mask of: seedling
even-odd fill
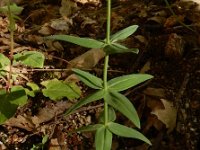
[[[108,81],[107,77],[109,58],[109,54],[122,53],[129,52],[138,53],[138,49],[134,48],[128,48],[118,42],[123,40],[130,36],[137,30],[138,26],[134,25],[128,27],[110,36],[111,5],[111,0],[107,0],[107,25],[106,38],[103,40],[97,40],[89,38],[84,38],[76,37],[68,35],[55,35],[47,37],[47,39],[60,40],[69,42],[88,48],[92,48],[103,49],[106,55],[105,55],[103,75],[103,79],[97,77],[93,75],[88,72],[78,69],[73,69],[73,71],[79,78],[84,83],[91,88],[96,90],[94,93],[86,97],[78,102],[68,110],[67,109],[66,115],[70,114],[77,109],[89,103],[99,100],[103,99],[104,105],[104,109],[98,124],[91,125],[83,127],[77,130],[82,132],[87,131],[96,131],[95,140],[95,144],[96,150],[110,150],[112,143],[112,138],[113,134],[124,137],[133,138],[141,140],[149,144],[152,144],[146,137],[135,129],[119,124],[115,122],[116,118],[115,111],[119,111],[125,116],[138,128],[140,128],[140,120],[136,111],[134,107],[130,101],[122,94],[119,92],[123,91],[152,78],[153,76],[146,74],[135,74],[125,75],[112,79]]]

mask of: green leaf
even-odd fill
[[[25,88],[26,93],[28,96],[35,97],[35,93],[39,92],[40,90],[39,86],[35,83],[32,82],[28,82],[26,85],[31,88],[31,90],[27,88]]]
[[[10,62],[9,58],[4,55],[0,53],[0,68],[3,68],[9,65],[10,63]]]
[[[95,131],[100,128],[104,126],[103,124],[97,124],[93,125],[90,125],[79,128],[75,131],[79,132],[84,132]]]
[[[27,96],[35,97],[35,95],[34,91],[32,91],[26,88],[24,88]]]
[[[143,141],[149,144],[150,146],[151,144],[151,142],[142,134],[136,130],[119,124],[117,123],[111,122],[109,123],[108,123],[107,127],[113,134],[124,137],[138,139]]]
[[[7,93],[6,90],[0,90],[0,124],[1,124],[14,115],[16,111],[18,106],[22,106],[22,105],[26,104],[28,98],[23,87],[19,86],[13,86],[11,89],[10,93]]]
[[[25,89],[21,86],[14,86],[11,88],[11,92],[6,96],[8,101],[12,104],[13,104],[17,105],[22,106],[27,103],[27,100],[28,98],[25,92]]]
[[[68,82],[64,81],[64,83],[68,84],[71,88],[72,90],[73,88],[73,91],[79,95],[81,95],[82,92],[81,91],[80,87],[74,82]]]
[[[52,100],[59,100],[63,98],[64,97],[66,97],[71,100],[71,99],[78,98],[81,96],[70,86],[68,84],[61,81],[57,79],[55,79],[51,80],[43,81],[41,84],[47,88],[42,90],[44,96],[48,97]]]
[[[49,36],[44,38],[47,39],[60,40],[64,41],[79,45],[80,46],[88,48],[103,48],[105,44],[105,43],[100,41],[89,38],[82,38],[74,36],[66,35],[52,35],[54,36]]]
[[[97,129],[95,136],[95,144],[96,150],[109,150],[111,149],[112,141],[112,133],[104,126],[100,127],[102,128]]]
[[[83,71],[79,69],[72,69],[74,73],[78,76],[78,78],[88,86],[94,89],[102,89],[103,87],[103,83],[102,79],[99,78],[87,72]]]
[[[152,75],[144,74],[132,74],[130,75],[126,75],[118,77],[115,78],[110,80],[109,82],[108,80],[108,88],[119,92],[120,91],[122,91],[137,85],[138,84],[142,83],[143,82],[152,78],[154,77]]]
[[[113,107],[117,110],[119,111],[135,124],[136,127],[140,128],[140,121],[137,113],[134,107],[130,101],[123,95],[115,91],[113,91],[109,90],[105,95],[104,99],[105,99],[108,104]]]
[[[22,14],[21,13],[24,8],[22,7],[17,6],[15,3],[11,4],[10,7],[11,13],[15,14],[16,15]],[[7,13],[8,13],[8,6],[3,6],[5,7],[0,7],[0,12]]]
[[[110,42],[113,42],[126,39],[128,37],[131,35],[137,30],[138,26],[139,25],[133,25],[128,27],[124,29],[123,29],[120,31],[119,31],[116,33],[112,35],[110,40],[112,41]]]
[[[113,107],[108,106],[108,122],[112,122],[116,120],[116,114],[114,109],[113,108]],[[104,123],[104,119],[105,121],[104,116],[104,111],[100,114],[99,118],[99,122],[102,123]]]
[[[19,60],[22,64],[32,67],[39,68],[43,68],[44,64],[45,57],[44,56],[42,53],[35,51],[25,51],[14,55],[14,60],[18,62]]]
[[[42,139],[42,144],[45,144],[48,140],[48,135],[45,135]]]
[[[32,89],[32,91],[38,92],[40,89],[38,85],[36,83],[32,82],[28,82],[26,85]]]
[[[124,46],[118,43],[111,43],[110,45],[106,45],[103,50],[104,50],[104,51],[107,55],[111,54],[122,53],[132,52],[138,54],[139,50],[136,48],[131,48],[131,49]]]
[[[105,134],[105,128],[106,130],[105,126],[104,126],[100,128],[96,131],[95,138],[95,144],[96,150],[104,150],[104,146],[105,136],[104,138]]]
[[[95,101],[102,99],[104,96],[104,90],[99,90],[94,93],[88,96],[81,100],[80,100],[74,105],[69,109],[67,110],[65,114],[68,115],[72,112],[81,107],[82,106]]]
[[[110,132],[110,130],[106,128],[105,131],[105,136],[104,145],[104,149],[102,150],[111,150],[112,142],[112,132]]]

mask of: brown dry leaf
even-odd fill
[[[0,34],[3,38],[3,34],[8,33],[9,29],[8,31],[8,25],[9,23],[8,18],[4,18],[0,17],[0,29],[1,33]]]
[[[81,24],[80,28],[82,29],[86,28],[87,25],[97,24],[97,21],[92,19],[93,18],[85,17],[84,16],[84,20]]]
[[[54,131],[54,133],[53,137],[55,137],[56,138],[58,143],[61,148],[61,149],[65,150],[68,149],[68,145],[66,141],[66,135],[63,131],[61,126],[61,128],[57,126]],[[53,145],[50,145],[50,149],[51,148]],[[53,144],[53,142],[51,143]]]
[[[31,121],[31,120],[27,118],[29,117],[25,117],[20,115],[19,115],[15,118],[13,117],[8,120],[4,123],[5,125],[12,126],[27,130],[28,131],[32,131],[35,127],[35,126]]]
[[[150,87],[146,88],[143,92],[145,94],[149,96],[159,97],[160,98],[164,98],[165,96],[165,90],[161,88],[155,88]]]
[[[164,125],[159,119],[158,121],[158,118],[154,115],[149,115],[147,119],[147,122],[144,128],[143,127],[143,132],[146,133],[149,131],[152,126],[154,127],[159,131],[161,131],[163,129]]]
[[[7,50],[10,49],[10,39],[4,38],[0,38],[0,50],[1,54],[2,52]],[[15,44],[14,42],[14,47],[16,47],[20,45],[16,43]]]
[[[0,141],[0,150],[6,150],[7,149],[5,145],[4,146],[3,142]]]
[[[104,51],[101,49],[90,49],[90,50],[79,56],[70,61],[68,67],[67,65],[67,69],[76,68],[88,70],[91,69],[97,65],[98,63],[105,55]],[[70,75],[68,75],[67,79],[66,77],[66,81],[69,81],[76,82],[80,81],[78,77],[76,75],[72,74]]]
[[[85,4],[90,4],[95,6],[99,6],[101,4],[101,0],[73,0],[76,2],[80,3],[84,5]]]
[[[147,107],[149,107],[152,111],[160,109],[164,109],[165,108],[161,101],[160,100],[153,97],[147,97]]]
[[[186,5],[186,4],[189,5],[196,5],[197,3],[197,6],[198,4],[197,9],[200,10],[200,0],[182,0],[181,2]]]
[[[173,26],[177,24],[178,22],[179,21],[184,22],[184,20],[185,16],[169,16],[171,17],[167,18],[164,24],[164,27],[168,28]]]
[[[168,128],[168,131],[166,132],[170,133],[175,128],[176,124],[177,113],[177,109],[173,106],[173,103],[169,101],[164,99],[160,99],[163,105],[164,105],[164,109],[159,109],[161,108],[155,109],[151,112],[151,113],[157,116],[158,119],[166,125],[166,128]]]
[[[67,18],[66,19],[60,18],[58,19],[54,19],[49,22],[44,24],[38,32],[39,33],[43,35],[47,35],[58,34],[61,32],[63,33],[61,34],[68,34],[71,26],[73,24],[71,19]]]
[[[76,2],[69,0],[62,0],[60,10],[59,10],[61,15],[63,18],[67,18],[75,14],[78,10],[79,9],[76,3]]]
[[[150,60],[148,60],[141,69],[140,72],[141,73],[145,73],[151,69],[151,67],[150,69],[151,64]]]
[[[169,36],[168,40],[165,47],[165,56],[172,59],[177,60],[175,59],[181,58],[182,54],[183,54],[185,45],[185,41],[184,41],[182,36],[180,36],[175,33],[171,33]]]
[[[60,146],[57,138],[53,138],[55,139],[51,139],[50,141],[48,150],[61,150],[61,146]]]
[[[90,49],[90,50],[83,54],[75,58],[68,63],[71,64],[67,66],[68,69],[73,68],[87,69],[91,69],[95,66],[97,65],[97,64],[105,55],[104,51],[101,49]]]
[[[64,101],[60,101],[58,102],[53,106],[48,106],[39,110],[38,114],[35,116],[31,117],[32,122],[36,125],[37,128],[41,123],[42,123],[46,122],[52,119],[56,116],[62,113],[71,106],[71,103]]]
[[[62,113],[71,106],[71,103],[64,101],[59,101],[53,106],[46,107],[39,110],[38,114],[32,117],[31,116],[27,116],[25,117],[21,115],[19,115],[15,118],[13,117],[8,120],[3,124],[7,125],[12,126],[27,130],[27,131],[31,131],[37,127],[42,123],[49,121],[55,117],[56,116]]]
[[[37,50],[32,48],[33,47],[27,46],[19,46],[15,48],[14,49],[14,53],[18,53],[24,51],[30,51]]]

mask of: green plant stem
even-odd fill
[[[111,0],[107,0],[107,21],[106,34],[106,43],[109,44],[110,44],[110,31],[111,17]]]
[[[109,55],[107,55],[105,56],[104,65],[103,76],[104,90],[107,91],[107,73],[108,69]],[[104,122],[105,126],[108,122],[108,105],[105,99],[104,100],[104,120],[105,118]]]
[[[14,29],[12,28],[15,24],[12,12],[11,13],[10,4],[11,4],[10,0],[8,2],[8,16],[10,23],[10,43],[11,41],[10,46],[10,62],[11,60],[9,67],[8,81],[7,85],[8,91],[10,90],[12,83],[11,85],[12,73],[12,65],[13,59],[14,43]]]
[[[110,44],[110,26],[111,22],[110,24],[111,20],[111,0],[107,0],[107,20],[106,35],[106,44]],[[104,90],[107,91],[107,75],[108,69],[109,55],[107,55],[105,56],[104,65],[103,76]],[[105,99],[104,100],[104,124],[107,125],[108,121],[108,105]]]
[[[12,73],[12,67],[13,57],[14,43],[14,34],[12,30],[10,33],[11,38],[10,36],[11,39],[9,40],[11,41],[10,48],[10,62],[9,69],[8,82],[8,86],[7,84],[8,88],[9,89],[10,89],[12,84],[11,85]]]

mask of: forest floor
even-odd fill
[[[196,3],[173,0],[169,0],[170,8],[166,5],[165,1],[153,0],[145,1],[121,0],[114,0],[112,7],[112,17],[111,26],[112,33],[134,24],[139,26],[138,30],[131,36],[123,42],[127,47],[137,47],[140,51],[138,55],[128,53],[111,55],[110,57],[108,77],[111,78],[132,73],[147,73],[153,75],[153,79],[130,89],[123,93],[129,98],[136,108],[141,121],[141,127],[140,131],[152,142],[152,147],[134,139],[123,138],[115,136],[113,140],[112,150],[195,150],[200,149],[200,33],[200,10]],[[75,80],[71,72],[67,71],[73,67],[77,67],[88,70],[92,73],[100,77],[102,76],[103,62],[103,55],[96,50],[83,48],[76,45],[65,42],[44,40],[43,37],[56,34],[66,34],[76,35],[82,37],[91,37],[97,39],[104,39],[106,31],[106,6],[105,1],[97,0],[61,0],[39,0],[16,0],[17,4],[24,8],[22,12],[19,16],[21,20],[17,21],[17,30],[14,37],[15,43],[15,52],[26,50],[38,50],[46,55],[45,68],[41,69],[29,69],[28,74],[24,74],[29,80],[39,84],[42,81],[56,78],[62,80]],[[97,102],[85,106],[69,116],[62,115],[67,108],[80,99],[67,101],[66,97],[59,101],[53,101],[43,95],[37,94],[34,98],[30,98],[28,103],[24,106],[19,108],[13,117],[0,126],[0,150],[6,149],[11,150],[17,149],[22,150],[38,149],[59,150],[75,150],[94,149],[94,133],[68,133],[79,127],[97,122],[97,118],[103,107],[103,103]],[[10,47],[8,25],[8,18],[2,14],[0,16],[0,48],[2,54]],[[87,95],[93,91],[80,82],[77,82],[81,89],[82,93],[81,98]],[[128,126],[134,127],[126,118],[117,113],[117,121]],[[48,137],[47,142],[44,142],[44,137]],[[0,5],[4,7],[3,0]],[[59,71],[55,69],[64,69]]]

